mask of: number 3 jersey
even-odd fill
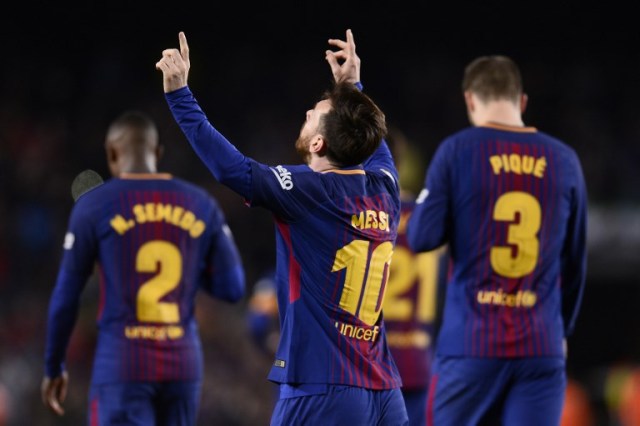
[[[46,354],[46,374],[55,378],[63,367],[64,355],[78,309],[80,295],[97,262],[99,274],[98,336],[93,373],[93,383],[140,381],[201,380],[203,365],[201,347],[194,311],[196,292],[201,288],[214,297],[236,302],[244,293],[244,276],[238,252],[221,210],[217,204],[203,189],[165,174],[142,175],[133,174],[110,180],[81,196],[73,207],[64,244],[64,254],[50,304]]]
[[[563,339],[571,333],[580,305],[585,281],[587,200],[584,178],[576,152],[564,143],[531,127],[522,128],[490,124],[485,126],[467,128],[448,138],[438,148],[427,173],[426,182],[408,226],[408,240],[414,250],[425,251],[448,242],[453,266],[452,275],[448,283],[442,323],[436,349],[440,355],[493,357],[563,356]]]

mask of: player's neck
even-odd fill
[[[150,161],[127,161],[120,165],[120,173],[127,174],[142,174],[157,173],[157,169],[155,164]]]
[[[472,120],[475,125],[480,126],[486,125],[491,123],[518,127],[523,127],[524,125],[519,105],[515,105],[512,101],[504,101],[492,101],[476,109],[473,114]]]
[[[308,165],[313,171],[318,172],[322,172],[333,169],[340,168],[330,163],[326,156],[321,157],[316,155],[312,155]]]

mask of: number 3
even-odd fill
[[[519,222],[510,224],[508,228],[507,243],[516,247],[516,256],[512,257],[512,246],[499,246],[491,248],[490,258],[492,267],[497,274],[510,278],[520,278],[529,274],[535,269],[539,255],[539,242],[537,235],[541,225],[541,208],[538,200],[530,194],[524,192],[515,191],[504,194],[498,198],[494,207],[493,220],[514,222],[518,213],[520,217]]]

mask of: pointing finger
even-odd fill
[[[189,61],[189,49],[185,33],[180,31],[179,36],[180,50],[183,60],[187,62]]]
[[[352,29],[348,29],[346,33],[347,40],[347,44],[353,49],[351,50],[355,50],[355,43],[353,34],[351,30]]]

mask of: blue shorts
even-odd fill
[[[373,390],[351,386],[337,385],[305,385],[293,386],[282,384],[280,388],[280,396],[273,413],[270,426],[316,425],[331,426],[337,425],[358,426],[393,426],[408,425],[407,413],[400,389],[382,390]]]
[[[89,397],[89,424],[101,426],[106,425],[168,425],[192,426],[196,425],[197,413],[199,407],[201,383],[192,381],[164,382],[159,383],[143,382],[104,384],[91,386]]]
[[[427,398],[428,390],[426,389],[415,389],[409,390],[403,389],[402,393],[407,411],[409,420],[409,426],[426,426],[426,420]]]
[[[428,400],[427,425],[447,426],[497,424],[527,426],[554,425],[560,424],[566,384],[565,359],[557,357],[505,359],[496,359],[456,357],[443,357],[437,356],[434,364]]]

